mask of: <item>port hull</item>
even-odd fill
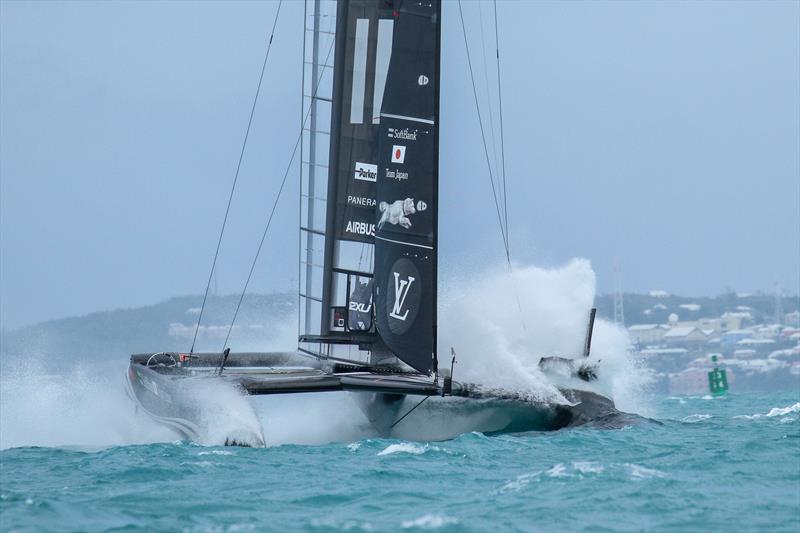
[[[556,430],[576,425],[597,423],[612,427],[629,422],[608,398],[589,391],[566,389],[561,391],[569,403],[538,401],[516,392],[454,381],[448,395],[443,395],[440,383],[425,375],[339,366],[332,370],[294,358],[289,354],[231,354],[224,369],[218,365],[220,354],[205,354],[182,360],[181,354],[167,354],[153,360],[153,356],[132,356],[128,374],[128,389],[138,407],[155,420],[172,428],[188,439],[198,441],[205,423],[202,405],[210,400],[197,392],[210,384],[222,384],[248,395],[289,394],[334,391],[349,391],[376,432],[380,436],[424,440],[444,440],[472,431],[488,434],[515,433]],[[250,438],[251,442],[263,443],[263,437]]]

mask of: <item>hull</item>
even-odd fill
[[[488,435],[523,433],[537,431],[551,431],[583,425],[607,428],[618,428],[635,422],[637,417],[618,411],[611,400],[593,392],[572,389],[561,391],[574,405],[557,404],[498,398],[475,398],[448,396],[433,396],[410,412],[423,398],[375,393],[353,393],[354,399],[374,428],[382,437],[412,440],[448,440],[469,432],[479,432]]]
[[[129,394],[139,409],[154,420],[172,429],[182,438],[200,443],[260,447],[264,445],[263,431],[255,415],[248,416],[249,405],[237,406],[225,413],[225,407],[231,407],[230,399],[241,401],[241,391],[236,384],[208,375],[188,375],[184,376],[166,375],[145,366],[132,364],[129,368],[127,385]]]
[[[567,427],[588,424],[603,427],[621,427],[634,421],[633,417],[617,411],[610,399],[587,390],[561,389],[569,404],[536,401],[518,392],[483,387],[475,384],[453,382],[445,397],[440,383],[422,375],[339,368],[334,372],[311,366],[296,366],[297,360],[285,360],[285,354],[270,356],[263,354],[230,354],[231,367],[224,367],[224,373],[215,365],[220,355],[198,356],[196,360],[180,362],[171,353],[154,365],[151,358],[132,357],[128,373],[128,390],[138,408],[158,422],[171,428],[187,439],[200,443],[254,446],[264,446],[263,428],[246,395],[291,394],[332,391],[349,391],[375,431],[379,436],[415,440],[446,440],[468,432],[480,432],[488,435],[556,430]],[[271,360],[276,366],[264,366],[265,360]]]
[[[135,403],[137,408],[158,422],[177,432],[180,436],[190,440],[198,440],[200,436],[200,430],[190,410],[186,407],[175,403],[173,396],[175,392],[173,384],[165,382],[163,377],[157,373],[145,367],[138,368],[131,366],[128,371],[127,388],[128,394]]]

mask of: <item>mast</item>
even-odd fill
[[[322,15],[313,17],[315,24],[306,40],[318,54],[317,58],[306,52],[306,63],[318,66],[322,76],[322,89],[311,101],[317,122],[308,137],[324,135],[324,141],[314,142],[316,160],[303,159],[303,194],[313,186],[315,202],[307,201],[301,216],[301,240],[306,245],[300,259],[306,264],[305,289],[301,311],[300,348],[317,356],[368,363],[375,344],[379,342],[373,323],[372,284],[374,249],[376,163],[379,113],[392,46],[391,4],[383,0],[306,0],[307,11],[312,5]],[[313,87],[306,83],[305,95],[313,94]]]
[[[300,243],[299,272],[299,338],[308,335],[320,335],[323,267],[322,253],[325,245],[325,219],[328,164],[327,156],[330,133],[325,118],[330,116],[332,99],[332,48],[334,43],[337,0],[306,0],[304,10],[303,75],[301,122],[304,127],[301,140]]]
[[[317,357],[379,365],[395,356],[419,371],[429,373],[435,366],[436,253],[435,245],[438,181],[438,104],[440,1],[422,5],[400,0],[306,0],[307,13],[312,11],[313,28],[306,27],[304,86],[304,101],[312,111],[306,150],[304,133],[301,200],[301,310],[300,349]],[[424,345],[402,346],[408,336],[396,333],[396,321],[385,313],[374,305],[385,294],[383,265],[403,257],[424,271],[424,282],[417,280],[410,294],[421,304],[408,323],[407,334],[425,336]],[[395,229],[378,230],[385,211],[380,209],[383,196],[402,193],[418,195],[414,230],[404,227],[398,239],[408,249],[414,233],[423,230],[425,257],[417,261],[406,252],[376,241],[376,233],[390,235]],[[410,153],[425,153],[417,162],[399,166],[388,157],[394,145],[387,145],[388,133],[398,128],[397,142],[408,143]],[[404,136],[396,112],[406,113],[402,99],[420,100],[407,110],[410,116],[424,117],[419,142]],[[418,175],[413,188],[389,186],[388,167],[404,172],[406,167]],[[306,80],[310,69],[312,80],[323,79],[318,91]],[[336,39],[333,54],[329,54],[332,38]],[[327,18],[327,33],[320,23]],[[328,132],[319,130],[329,121]],[[405,77],[413,73],[412,85]],[[332,58],[326,65],[326,52]],[[318,137],[325,136],[326,147]]]

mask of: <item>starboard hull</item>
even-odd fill
[[[573,403],[569,404],[502,398],[474,398],[451,396],[432,396],[415,408],[423,398],[376,393],[354,393],[355,400],[373,427],[382,437],[412,440],[447,440],[469,432],[477,432],[489,435],[507,434],[557,430],[568,427],[590,425],[607,428],[617,428],[635,422],[636,417],[618,411],[610,399],[589,391],[571,389],[560,391]]]

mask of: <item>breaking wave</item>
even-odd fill
[[[752,420],[766,417],[770,418],[788,415],[800,412],[800,402],[799,402],[789,406],[781,408],[777,407],[771,408],[770,411],[765,414],[758,413],[751,415],[742,415],[734,416],[735,419],[745,419]],[[789,419],[794,420],[792,417],[787,417],[785,420]]]
[[[800,402],[793,405],[783,408],[773,408],[765,415],[768,417],[781,416],[786,415],[792,413],[800,412]]]
[[[489,386],[526,391],[539,401],[566,402],[563,396],[539,369],[538,362],[543,355],[576,358],[582,355],[589,311],[594,302],[596,286],[595,274],[588,260],[576,259],[557,269],[515,265],[512,276],[507,269],[498,267],[481,274],[471,273],[442,284],[444,292],[440,299],[439,320],[439,354],[449,354],[452,346],[458,354],[454,373],[455,380],[481,383]],[[590,361],[599,363],[599,386],[614,399],[619,409],[646,415],[642,392],[650,380],[640,364],[628,353],[629,339],[626,330],[599,318],[595,323]],[[441,365],[447,356],[440,355]]]
[[[514,480],[510,480],[493,492],[497,494],[523,491],[532,483],[540,483],[549,479],[571,479],[577,481],[592,482],[593,479],[600,477],[608,479],[618,479],[623,478],[634,481],[657,478],[667,478],[668,474],[659,470],[632,463],[611,463],[607,467],[598,462],[588,461],[575,461],[570,465],[558,463],[545,470],[539,470],[518,475]]]
[[[712,414],[691,414],[681,419],[682,422],[687,423],[697,423],[712,418]]]
[[[424,454],[429,450],[437,451],[441,450],[437,447],[426,444],[417,444],[409,442],[402,442],[400,443],[392,444],[376,454],[379,456],[383,456],[401,453],[416,455]]]

